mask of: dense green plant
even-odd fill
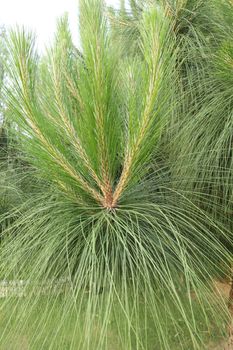
[[[4,86],[8,81],[6,68],[8,64],[7,57],[6,39],[7,33],[5,27],[0,27],[0,213],[6,215],[0,226],[0,231],[4,230],[14,219],[15,215],[8,215],[7,213],[13,208],[24,201],[26,192],[31,194],[32,185],[29,186],[27,182],[32,182],[32,177],[29,178],[29,168],[28,164],[23,164],[22,160],[19,159],[19,151],[16,146],[17,134],[20,130],[15,130],[13,123],[11,120],[9,111],[6,107],[6,102],[4,98]],[[27,178],[28,181],[24,180]]]
[[[232,132],[233,128],[232,119],[233,108],[232,77],[232,38],[233,8],[231,2],[225,1],[217,6],[219,18],[223,20],[218,28],[218,36],[214,30],[213,37],[214,41],[210,44],[208,40],[204,46],[209,47],[209,51],[203,62],[201,72],[198,76],[198,85],[197,82],[196,73],[189,76],[188,84],[198,87],[196,98],[192,95],[190,99],[193,103],[187,105],[185,118],[179,124],[177,136],[172,139],[172,148],[176,144],[175,155],[176,163],[173,162],[173,166],[182,180],[182,186],[194,197],[196,193],[203,192],[212,200],[207,200],[208,210],[226,224],[232,226],[232,212],[233,186],[232,176],[233,172],[232,153]],[[206,205],[201,201],[200,206]]]
[[[36,171],[38,184],[32,195],[6,215],[17,215],[17,219],[2,232],[0,274],[4,279],[24,280],[25,298],[8,298],[1,304],[4,312],[10,307],[13,317],[0,323],[2,330],[0,340],[2,348],[16,338],[15,347],[25,343],[31,349],[134,349],[202,349],[206,330],[211,331],[213,317],[223,333],[227,312],[224,302],[215,293],[211,280],[222,272],[218,263],[220,259],[224,269],[231,258],[221,242],[223,238],[231,244],[231,237],[222,229],[177,186],[177,181],[161,159],[160,138],[172,118],[178,118],[180,107],[189,98],[192,91],[184,93],[177,89],[182,79],[179,73],[182,64],[181,53],[174,30],[174,18],[164,11],[147,3],[137,21],[138,47],[133,55],[122,55],[118,40],[114,40],[103,2],[95,0],[81,0],[80,5],[80,28],[82,51],[81,56],[73,46],[66,18],[60,20],[55,44],[40,61],[34,47],[34,36],[24,30],[12,31],[8,37],[9,71],[10,80],[6,92],[7,102],[17,129],[21,130],[19,144],[27,161]],[[28,327],[33,328],[33,337],[27,334]],[[53,337],[45,331],[51,329],[52,321]]]
[[[167,0],[161,1],[157,0],[152,2],[154,6],[158,7],[174,20],[173,28],[177,44],[180,50],[178,58],[181,63],[178,68],[179,82],[177,89],[187,96],[178,103],[178,112],[174,113],[165,130],[162,146],[162,153],[167,155],[173,176],[178,179],[178,187],[182,188],[194,198],[200,193],[206,193],[208,210],[226,223],[231,225],[232,200],[232,95],[231,82],[232,70],[232,32],[233,14],[231,1],[199,1],[185,0],[179,1]],[[132,53],[139,49],[137,43],[140,39],[140,34],[137,29],[138,23],[142,14],[145,3],[139,0],[130,2],[131,6],[128,10],[117,12],[110,16],[114,29],[114,37],[127,38],[127,45],[132,42]],[[202,195],[198,203],[203,207],[204,203]],[[130,51],[122,50],[128,55]]]
[[[0,158],[2,154],[2,149],[4,148],[5,142],[5,138],[3,126],[3,104],[2,91],[4,79],[5,72],[4,65],[5,58],[4,51],[3,39],[5,34],[5,29],[0,27]]]

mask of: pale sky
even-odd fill
[[[16,24],[26,26],[26,27],[35,31],[37,35],[37,43],[40,50],[44,49],[45,45],[49,45],[53,37],[56,25],[56,19],[67,11],[68,13],[70,26],[75,44],[78,45],[78,26],[77,18],[78,0],[0,0],[0,25],[13,26]],[[107,4],[118,7],[119,3],[119,0],[106,0]]]

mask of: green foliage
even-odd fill
[[[163,133],[161,152],[169,157],[172,175],[179,182],[178,187],[183,189],[191,197],[197,201],[198,205],[207,209],[225,224],[232,225],[232,200],[233,196],[232,179],[232,96],[232,33],[233,13],[231,1],[224,1],[160,0],[152,2],[155,6],[166,13],[168,17],[173,19],[173,30],[179,50],[177,59],[179,63],[177,68],[179,77],[177,88],[174,98],[177,99],[177,94],[183,96],[176,105],[177,110],[173,107],[173,112]],[[127,55],[134,55],[138,50],[138,42],[141,38],[137,26],[148,2],[132,1],[130,10],[120,11],[110,15],[110,19],[113,23],[113,36],[121,40],[126,37],[127,46],[131,46],[131,50],[122,51]],[[205,193],[207,205],[204,205],[202,195],[198,200],[199,193]]]
[[[173,162],[173,168],[181,179],[183,188],[187,190],[192,197],[196,197],[196,193],[203,192],[209,197],[206,208],[211,212],[220,220],[232,228],[232,212],[233,186],[232,176],[233,172],[232,153],[233,107],[232,72],[232,50],[231,46],[232,28],[232,5],[228,1],[220,4],[216,3],[215,13],[219,16],[218,24],[222,20],[221,24],[212,31],[214,41],[209,41],[208,37],[204,38],[204,44],[208,49],[202,61],[201,70],[199,63],[196,70],[192,71],[188,70],[188,78],[184,88],[188,87],[190,92],[189,103],[184,107],[185,117],[178,122],[178,128],[174,129],[177,135],[172,134],[172,146],[176,163]],[[202,207],[206,205],[201,200],[198,204]],[[231,16],[231,27],[228,22]],[[196,73],[198,70],[198,80]],[[193,85],[197,88],[192,89]],[[222,18],[228,18],[228,21]]]
[[[13,217],[14,221],[1,232],[0,274],[3,280],[26,281],[21,288],[25,297],[6,298],[2,304],[0,347],[4,348],[16,337],[33,349],[121,349],[203,349],[206,345],[205,333],[218,326],[220,336],[225,334],[224,326],[228,318],[226,305],[213,287],[213,280],[227,271],[231,258],[228,249],[232,244],[232,236],[216,214],[216,208],[227,209],[221,193],[216,192],[219,186],[230,193],[232,177],[229,164],[218,165],[230,136],[227,128],[231,122],[231,85],[227,75],[230,69],[231,46],[223,37],[229,30],[229,25],[221,26],[222,12],[215,2],[172,1],[148,2],[144,3],[131,1],[132,14],[127,13],[123,3],[119,14],[107,14],[104,2],[97,0],[81,0],[80,5],[80,29],[82,48],[81,54],[73,45],[66,16],[59,21],[54,45],[41,60],[37,55],[34,35],[21,28],[8,34],[9,84],[5,90],[8,108],[16,130],[21,130],[16,140],[25,161],[36,173],[28,173],[29,188],[25,192],[22,172],[16,172],[25,198],[1,216],[1,222]],[[118,32],[116,24],[130,25],[130,31]],[[5,321],[4,315],[11,307],[14,320]],[[225,126],[223,133],[216,121],[219,114],[226,117],[218,122]],[[124,52],[133,33],[135,40],[128,52]],[[227,149],[227,161],[232,162],[230,145]],[[209,21],[205,21],[209,9],[212,15]],[[216,197],[216,205],[211,204]],[[61,282],[61,290],[56,286]],[[218,50],[214,53],[214,44]]]
[[[4,149],[5,144],[6,142],[6,138],[5,131],[3,127],[3,119],[4,121],[3,114],[3,103],[2,92],[5,74],[5,71],[4,66],[6,58],[5,56],[4,43],[5,31],[3,27],[1,28],[0,26],[0,159],[2,156],[2,152]]]
[[[0,27],[0,99],[1,113],[2,111],[2,88],[4,80],[4,76],[5,72],[4,66],[6,59],[6,52],[4,44],[4,40],[6,33],[4,27]]]
[[[73,196],[78,196],[83,203],[93,201],[105,207],[113,207],[117,205],[123,191],[146,172],[149,158],[160,134],[164,121],[169,111],[170,94],[164,93],[165,88],[173,78],[175,55],[173,40],[169,27],[169,21],[152,9],[143,16],[141,23],[141,55],[135,56],[135,62],[122,62],[117,53],[117,47],[111,45],[106,20],[103,16],[100,4],[95,3],[96,13],[92,3],[83,3],[81,9],[80,28],[85,61],[79,60],[72,53],[73,49],[69,33],[64,20],[59,25],[58,36],[54,47],[39,67],[37,63],[37,55],[34,50],[34,37],[24,31],[11,33],[9,39],[9,63],[12,86],[7,92],[8,101],[18,124],[23,132],[23,142],[28,154],[32,156],[31,160],[48,178],[61,187],[68,187]]]

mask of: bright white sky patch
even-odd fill
[[[37,35],[37,43],[40,50],[44,50],[42,49],[51,42],[56,26],[56,19],[66,12],[68,12],[70,26],[75,44],[78,45],[78,0],[1,0],[0,13],[0,25],[13,26],[17,24],[27,26],[25,27],[35,31]],[[106,0],[107,4],[117,7],[119,6],[119,0]]]

